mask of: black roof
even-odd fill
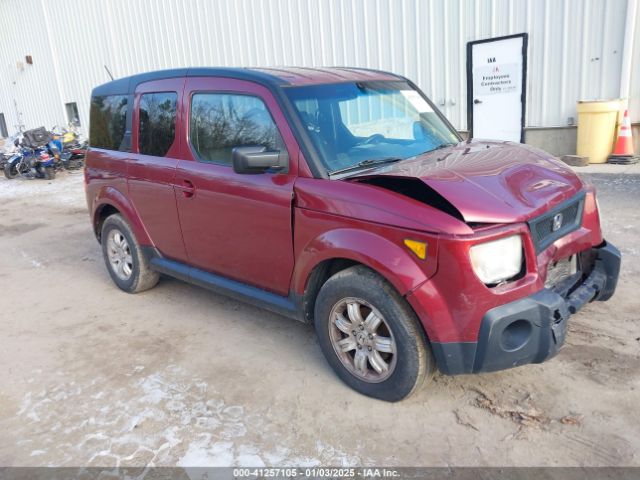
[[[223,77],[256,82],[271,88],[289,85],[346,81],[352,80],[383,79],[403,79],[402,77],[386,72],[361,68],[346,68],[342,67],[322,68],[289,67],[267,68],[229,68],[207,67],[193,67],[189,68],[170,69],[154,71],[117,79],[95,87],[92,92],[92,96],[133,94],[139,84],[156,80],[184,77],[204,77],[208,76],[217,77]]]
[[[151,81],[164,79],[195,76],[215,76],[250,80],[273,86],[276,84],[282,83],[278,77],[254,70],[243,68],[212,68],[201,67],[197,68],[187,68],[160,70],[135,75],[118,79],[95,87],[92,92],[93,96],[130,94],[134,92],[136,88],[139,84]]]

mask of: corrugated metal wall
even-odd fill
[[[631,88],[629,101],[630,113],[633,122],[640,122],[640,2],[637,8],[635,22],[635,28],[633,44],[633,52],[631,66]]]
[[[0,112],[4,112],[10,129],[18,123],[13,104],[14,98],[27,127],[66,123],[63,103],[77,101],[83,126],[88,123],[88,98],[92,87],[109,80],[103,65],[107,65],[116,77],[162,68],[208,65],[239,66],[272,65],[348,65],[390,70],[410,77],[435,101],[458,129],[466,129],[466,42],[473,40],[524,32],[529,34],[527,127],[564,126],[575,113],[576,99],[617,98],[621,63],[627,0],[218,0],[68,0],[64,2],[46,0],[3,0],[0,4]],[[631,105],[633,120],[640,120],[640,27],[636,28]],[[34,64],[18,70],[16,62],[24,62],[25,55],[33,55]]]

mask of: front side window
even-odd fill
[[[362,162],[409,158],[445,145],[457,143],[460,138],[441,118],[417,90],[405,81],[377,81],[319,85],[286,88],[287,94],[294,106],[322,162],[329,173],[348,169]]]
[[[98,96],[92,97],[90,115],[90,144],[92,147],[113,150],[119,150],[125,136],[126,128],[126,118],[128,99],[127,95],[109,95],[107,96]]]
[[[143,94],[140,99],[139,110],[139,130],[138,143],[139,153],[143,154],[164,157],[167,153],[173,144],[175,136],[177,96],[177,92],[164,92],[162,93],[153,93]]]
[[[270,150],[284,150],[284,145],[275,123],[263,101],[257,97],[245,95],[216,93],[197,93],[192,96],[190,120],[190,141],[200,161],[230,165],[232,161],[232,150],[237,147],[246,146],[263,146]]]

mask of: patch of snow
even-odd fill
[[[233,443],[228,441],[211,443],[211,435],[205,434],[202,439],[191,443],[183,457],[178,460],[177,466],[182,467],[221,467],[233,465],[234,461]]]
[[[113,461],[116,466],[144,463],[150,465],[176,465],[184,467],[245,466],[257,467],[269,465],[302,466],[334,465],[349,466],[371,462],[339,447],[318,441],[311,449],[302,449],[295,436],[272,430],[271,424],[265,423],[262,411],[249,411],[242,405],[228,404],[201,379],[190,375],[174,365],[138,378],[130,377],[120,389],[103,390],[109,379],[101,377],[85,381],[63,382],[73,376],[67,372],[53,385],[37,393],[27,393],[22,400],[17,417],[33,422],[39,421],[38,428],[45,432],[29,444],[33,452],[43,451],[43,462],[52,466],[88,464],[93,460],[101,463]],[[13,432],[18,443],[34,439],[26,421],[25,430]],[[146,369],[137,364],[130,370],[139,373]],[[65,415],[61,424],[61,411]],[[73,405],[72,410],[64,405]]]
[[[41,262],[27,254],[26,252],[22,251],[20,253],[25,260],[29,261],[31,265],[35,268],[42,268],[43,264]]]
[[[37,179],[30,179],[18,178],[10,180],[0,177],[0,199],[14,199],[24,197],[36,198],[40,197],[49,204],[54,204],[64,206],[85,206],[85,201],[82,170],[59,175],[54,180],[48,181]]]

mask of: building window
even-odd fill
[[[79,114],[76,101],[70,103],[66,103],[65,106],[68,123],[72,125],[80,126]]]
[[[90,114],[90,145],[93,147],[114,150],[119,150],[125,136],[126,130],[126,118],[128,99],[126,95],[111,95],[109,96],[96,96],[92,98]]]
[[[5,118],[4,113],[0,113],[0,137],[4,138],[8,137],[8,132]]]
[[[233,148],[241,146],[264,146],[270,150],[285,150],[284,144],[275,124],[266,106],[262,100],[254,96],[211,93],[193,94],[191,105],[190,132],[190,141],[200,161],[231,165]]]
[[[163,93],[154,93],[144,94],[141,96],[139,108],[139,135],[138,139],[139,153],[148,155],[159,156],[165,156],[174,142],[175,136],[175,132],[177,97],[177,93],[173,92],[165,92]]]

